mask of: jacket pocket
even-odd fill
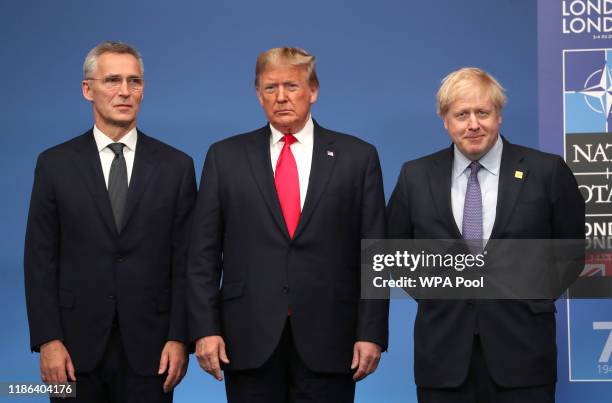
[[[243,296],[244,287],[244,283],[241,281],[237,282],[223,283],[222,285],[221,292],[221,296],[222,300],[228,300],[237,298]]]
[[[557,312],[555,304],[552,300],[530,300],[526,302],[529,308],[533,314],[548,313],[555,313]]]

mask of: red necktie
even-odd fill
[[[290,147],[297,139],[291,134],[285,134],[283,139],[284,144],[276,164],[275,177],[275,184],[282,211],[290,237],[293,238],[296,228],[298,224],[301,212],[299,181],[297,166],[295,159]]]

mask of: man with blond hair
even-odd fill
[[[354,400],[355,382],[373,372],[387,343],[388,301],[360,300],[360,239],[385,237],[384,196],[378,155],[374,147],[354,137],[325,129],[311,118],[311,107],[317,99],[319,84],[316,73],[314,56],[298,48],[275,48],[262,53],[257,59],[255,79],[256,94],[270,123],[257,130],[229,138],[211,146],[205,160],[194,220],[188,267],[188,303],[191,337],[196,343],[196,355],[202,368],[221,381],[224,367],[228,402],[313,402],[346,403]]]
[[[572,173],[560,157],[512,144],[499,133],[506,96],[502,87],[492,76],[477,68],[461,68],[444,78],[437,94],[438,113],[453,143],[452,147],[404,164],[388,206],[388,226],[390,239],[462,239],[482,245],[489,239],[584,239],[584,202]],[[556,373],[555,307],[553,300],[419,300],[415,324],[414,367],[418,398],[420,403],[471,402],[527,402],[542,403],[554,401]]]
[[[119,42],[102,42],[89,52],[83,66],[82,94],[92,105],[95,126],[86,133],[42,152],[37,161],[28,219],[24,257],[26,294],[32,351],[40,351],[40,366],[42,381],[49,383],[76,381],[76,402],[91,403],[172,402],[172,389],[184,376],[187,366],[187,322],[184,296],[188,230],[196,192],[195,175],[192,159],[185,154],[141,132],[135,125],[144,91],[143,62],[139,52],[130,45]]]

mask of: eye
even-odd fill
[[[289,91],[297,91],[295,90],[299,89],[299,85],[295,83],[290,83],[288,86]]]
[[[478,112],[478,116],[482,118],[485,118],[489,116],[490,114],[490,112],[486,110],[479,110]]]
[[[467,113],[465,112],[457,112],[459,113],[455,114],[455,118],[459,120],[463,120],[467,117]]]
[[[117,75],[111,75],[113,76],[108,76],[104,78],[104,82],[105,84],[109,84],[114,86],[117,85],[121,85],[122,81],[122,77]]]
[[[128,79],[128,83],[130,86],[137,87],[142,87],[144,82],[144,79],[140,77],[129,77]]]
[[[268,85],[264,87],[264,92],[268,93],[269,94],[274,93],[276,89],[276,86],[274,85]]]

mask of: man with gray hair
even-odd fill
[[[560,239],[583,240],[585,204],[572,173],[561,157],[513,144],[501,136],[502,110],[506,100],[504,90],[495,78],[477,67],[456,70],[444,78],[437,94],[438,113],[453,144],[449,148],[404,164],[388,206],[389,237],[399,239],[462,239],[479,249],[490,239]],[[423,299],[418,302],[414,339],[414,371],[419,403],[489,402],[502,403],[550,403],[554,401],[556,374],[555,305],[553,299],[497,300],[477,300]],[[572,267],[572,275],[578,276],[581,266]]]
[[[135,127],[144,89],[143,64],[140,54],[132,46],[119,42],[103,42],[92,49],[84,60],[82,94],[93,106],[94,127],[82,135],[47,150],[38,156],[29,211],[24,258],[26,296],[32,350],[40,352],[41,379],[48,383],[76,382],[76,402],[91,403],[172,402],[172,389],[184,376],[187,366],[187,331],[184,295],[187,251],[187,234],[196,193],[195,175],[192,158],[183,153],[146,135]]]
[[[226,139],[211,146],[206,157],[194,220],[188,267],[188,303],[191,337],[196,343],[196,355],[202,368],[221,381],[222,366],[225,371],[227,396],[230,403],[312,402],[346,403],[354,400],[355,383],[374,371],[387,344],[388,300],[360,300],[360,242],[362,238],[385,238],[384,197],[380,166],[376,148],[355,137],[327,130],[311,118],[311,107],[317,99],[319,86],[313,56],[299,48],[275,48],[262,53],[257,59],[255,83],[256,94],[270,123],[257,130]]]

